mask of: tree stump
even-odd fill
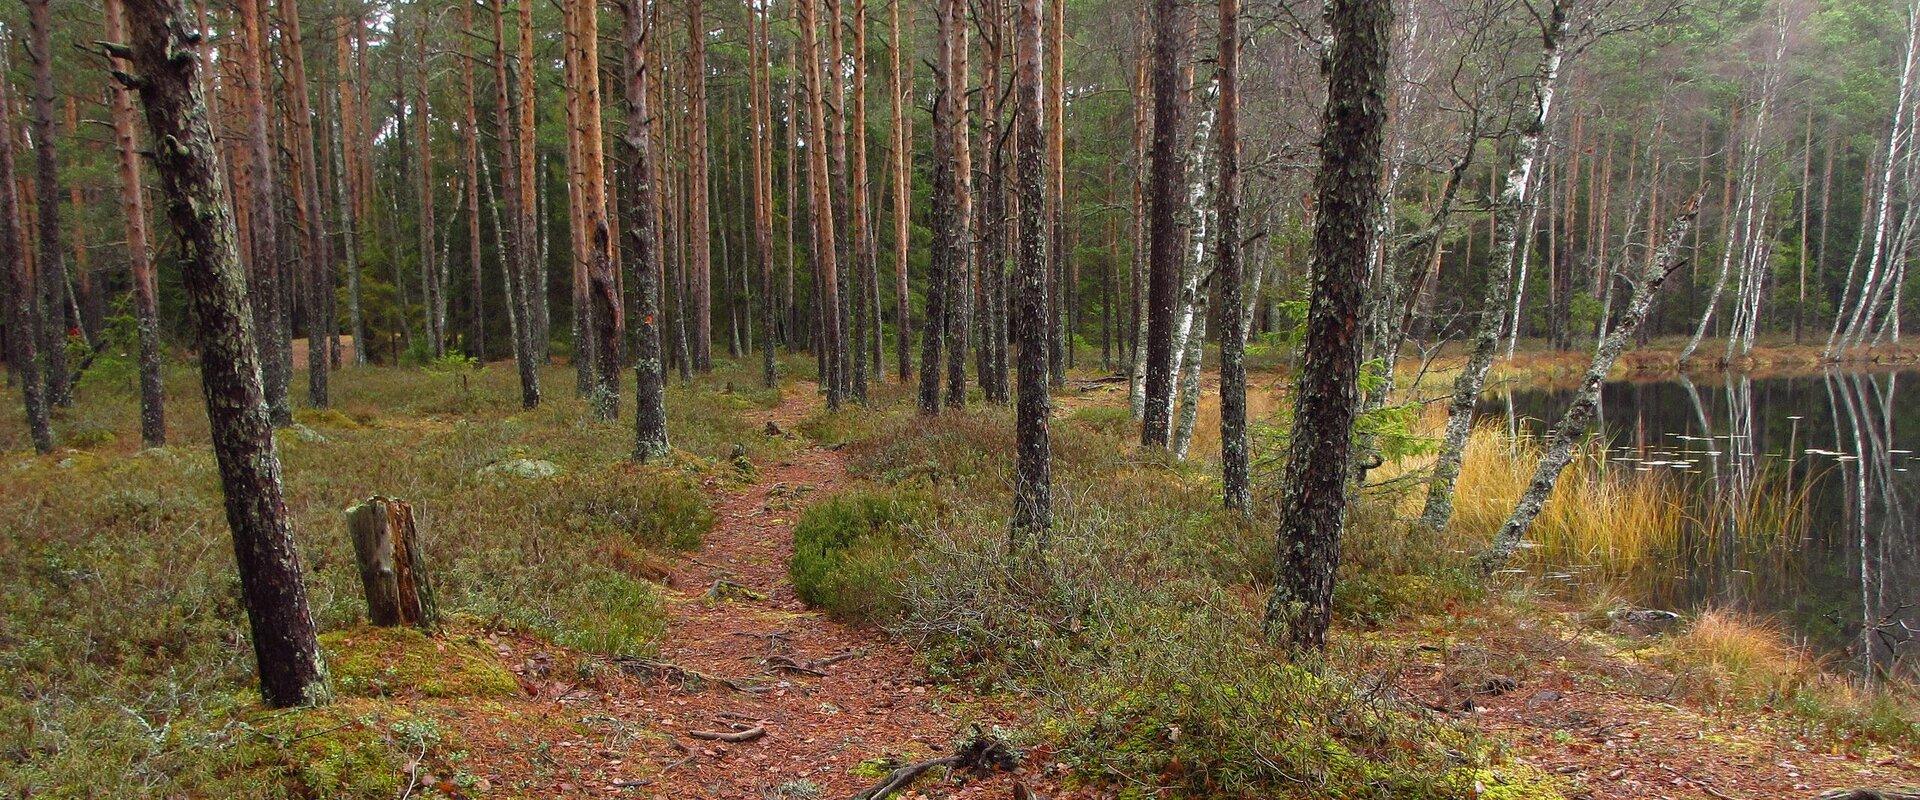
[[[438,624],[437,608],[425,565],[424,554],[411,506],[400,499],[376,496],[349,508],[346,515],[367,602],[369,619],[374,626],[412,625],[430,631]]]

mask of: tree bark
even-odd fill
[[[159,447],[166,443],[166,431],[155,275],[148,247],[147,221],[136,135],[132,91],[117,81],[109,81],[112,126],[117,146],[120,183],[120,204],[125,221],[134,311],[138,335],[141,433],[144,447]],[[122,0],[106,0],[104,11],[106,40],[119,45],[127,41]],[[124,73],[130,68],[125,59],[117,56],[110,58],[110,69]],[[11,192],[11,163],[0,166],[0,179],[9,182],[5,190]],[[12,201],[9,197],[0,213],[8,217],[7,226],[12,228]],[[0,232],[6,238],[17,234],[17,230]],[[27,330],[13,323],[12,330]],[[0,119],[10,118],[10,114],[0,113]],[[10,151],[4,157],[11,162]]]
[[[1174,338],[1173,323],[1180,271],[1180,236],[1176,224],[1177,189],[1183,181],[1184,170],[1176,154],[1183,114],[1179,64],[1183,13],[1175,0],[1153,0],[1151,24],[1153,47],[1150,76],[1153,95],[1151,162],[1148,181],[1148,310],[1142,445],[1167,447],[1172,418]]]
[[[519,93],[514,97],[517,145],[514,152],[518,167],[518,174],[513,184],[518,190],[518,231],[522,286],[527,312],[523,317],[523,333],[528,337],[529,363],[521,367],[523,407],[532,408],[540,402],[537,367],[548,360],[551,331],[547,300],[547,265],[544,246],[538,244],[539,217],[537,171],[533,29],[533,0],[520,0],[518,8],[518,52],[512,64]]]
[[[66,348],[69,327],[66,294],[67,275],[60,217],[60,171],[56,146],[35,146],[35,205],[38,245],[36,266],[41,326],[39,346],[44,364],[45,395],[54,406],[71,407],[73,400]],[[28,0],[29,30],[27,53],[32,66],[33,78],[29,115],[32,141],[45,144],[56,141],[54,115],[55,88],[52,59],[52,24],[49,0]]]
[[[1312,292],[1295,398],[1294,425],[1280,489],[1276,587],[1267,607],[1264,624],[1268,635],[1296,649],[1320,650],[1331,618],[1334,580],[1340,557],[1340,537],[1349,491],[1352,429],[1358,407],[1358,379],[1364,292],[1381,201],[1389,49],[1393,14],[1391,0],[1331,0],[1326,11],[1332,42],[1326,57],[1328,88],[1316,189]]]
[[[909,305],[909,276],[908,265],[910,240],[911,186],[911,134],[906,111],[912,91],[911,59],[903,65],[902,53],[907,44],[905,37],[908,29],[902,27],[901,10],[904,0],[892,0],[890,4],[891,32],[889,87],[892,109],[892,139],[894,241],[895,305],[897,376],[901,383],[907,383],[912,375],[910,348],[912,333]],[[907,26],[911,26],[911,12],[909,8]]]
[[[818,23],[814,0],[796,0],[796,9],[800,19],[800,59],[807,90],[807,136],[808,179],[813,232],[813,257],[816,275],[819,282],[821,347],[826,354],[828,369],[822,377],[829,410],[839,410],[843,397],[843,382],[838,379],[837,363],[845,363],[835,355],[843,350],[839,313],[839,281],[835,245],[835,222],[831,207],[827,158],[827,139],[824,86],[817,36]]]
[[[1238,54],[1238,0],[1219,0],[1218,56],[1219,92],[1216,135],[1218,150],[1218,171],[1215,258],[1220,285],[1222,313],[1220,384],[1223,501],[1226,508],[1243,511],[1250,507],[1246,421],[1246,376],[1243,358],[1246,335],[1246,309],[1242,299],[1243,273],[1240,258],[1239,217]]]
[[[199,340],[203,383],[211,429],[264,698],[273,707],[326,702],[328,695],[325,670],[303,584],[303,571],[282,493],[279,463],[252,337],[247,285],[239,261],[233,217],[221,182],[213,135],[199,79],[198,35],[181,0],[130,0],[131,58],[156,151],[155,160],[169,217],[181,240],[181,272]]]
[[[14,119],[9,81],[0,80],[0,270],[6,302],[6,330],[7,360],[20,386],[29,435],[37,452],[44,455],[52,451],[53,441],[39,341],[41,304],[35,276],[26,251],[24,233],[20,228],[20,198],[17,190],[14,145]]]
[[[425,564],[424,550],[411,505],[398,499],[376,496],[350,507],[345,515],[368,608],[368,619],[372,625],[384,627],[407,625],[432,633],[439,621],[437,604]]]
[[[1016,332],[1018,340],[1016,430],[1018,461],[1009,551],[1016,557],[1037,561],[1046,548],[1046,535],[1052,526],[1049,418],[1051,404],[1048,384],[1048,338],[1050,334],[1047,276],[1046,229],[1043,223],[1045,171],[1041,95],[1041,0],[1019,0],[1016,34],[1015,71],[1018,134],[1017,175],[1021,220],[1020,224]]]

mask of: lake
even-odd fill
[[[1920,624],[1920,454],[1920,372],[1833,372],[1802,376],[1756,378],[1730,374],[1688,379],[1609,382],[1602,392],[1600,435],[1607,448],[1608,470],[1669,473],[1685,490],[1694,520],[1711,518],[1716,510],[1750,507],[1756,492],[1800,493],[1805,524],[1737,527],[1699,525],[1699,535],[1654,556],[1654,563],[1618,588],[1639,604],[1685,612],[1711,607],[1735,609],[1775,620],[1816,652],[1837,660],[1868,680],[1920,676],[1920,648],[1913,643]],[[1571,390],[1494,388],[1480,406],[1482,421],[1507,425],[1515,433],[1544,433],[1571,400]],[[1554,576],[1579,575],[1582,564],[1558,564]]]

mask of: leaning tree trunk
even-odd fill
[[[1280,526],[1276,557],[1277,582],[1263,621],[1268,635],[1298,649],[1322,649],[1331,617],[1333,588],[1348,494],[1352,430],[1358,407],[1358,382],[1365,287],[1382,192],[1388,49],[1391,45],[1392,0],[1331,0],[1325,12],[1332,36],[1327,58],[1328,98],[1323,118],[1320,168],[1316,176],[1317,216],[1313,239],[1313,286],[1295,399],[1294,428],[1280,490]]]
[[[29,434],[37,453],[51,453],[53,441],[38,339],[40,307],[35,279],[25,253],[23,234],[19,227],[19,200],[16,185],[12,108],[8,82],[0,79],[0,277],[6,303],[6,330],[7,358],[20,385]]]
[[[148,248],[147,221],[134,122],[132,91],[115,81],[110,85],[112,126],[117,146],[121,186],[120,203],[125,221],[137,329],[142,442],[147,448],[164,446],[166,435],[155,274]],[[104,10],[107,41],[121,43],[126,42],[124,13],[121,0],[107,0]],[[116,57],[109,62],[112,69],[122,71],[129,69],[124,59]],[[11,191],[11,164],[4,171]],[[0,210],[9,217],[7,225],[12,226],[11,210]],[[13,330],[27,330],[14,324]],[[0,112],[0,118],[11,116]]]
[[[155,162],[169,218],[181,241],[180,269],[199,340],[203,386],[210,424],[264,698],[274,707],[324,702],[328,697],[325,670],[305,592],[302,567],[282,492],[279,463],[252,339],[247,284],[240,264],[233,217],[221,180],[212,131],[198,76],[203,64],[194,47],[198,38],[182,0],[129,0],[132,46],[128,52],[155,146]]]
[[[1494,213],[1498,245],[1491,258],[1495,273],[1489,276],[1487,288],[1476,322],[1467,360],[1456,379],[1449,406],[1448,420],[1430,481],[1421,524],[1432,532],[1446,527],[1453,513],[1454,492],[1472,423],[1474,409],[1497,349],[1512,288],[1511,280],[1520,239],[1520,221],[1533,199],[1531,191],[1536,166],[1549,142],[1545,134],[1563,55],[1562,42],[1568,29],[1567,0],[1555,0],[1547,19],[1542,21],[1542,56],[1533,80],[1531,109],[1523,121],[1514,169],[1510,170]]]
[[[1016,430],[1018,458],[1010,547],[1012,555],[1037,559],[1046,547],[1045,537],[1052,524],[1049,419],[1048,342],[1050,328],[1047,277],[1047,230],[1043,222],[1046,173],[1042,150],[1040,0],[1019,0],[1016,34],[1015,72],[1018,136],[1017,170],[1020,216],[1016,335],[1018,339]]]
[[[44,367],[45,394],[52,405],[64,407],[72,405],[71,379],[66,354],[67,329],[66,273],[59,213],[59,167],[56,146],[35,146],[35,203],[38,252],[35,264],[41,327],[39,334]],[[33,142],[50,143],[55,141],[53,110],[55,92],[52,59],[52,24],[49,0],[29,0],[28,56],[34,70],[29,115]]]
[[[1665,279],[1680,265],[1682,248],[1701,199],[1697,194],[1691,203],[1669,223],[1665,241],[1636,284],[1632,298],[1620,320],[1600,343],[1573,401],[1549,437],[1547,450],[1516,507],[1478,562],[1484,574],[1499,569],[1509,561],[1554,489],[1557,479],[1572,458],[1576,447],[1597,416],[1600,390],[1612,366],[1644,320]]]

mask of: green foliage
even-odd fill
[[[800,598],[841,621],[865,623],[884,622],[898,612],[898,586],[914,527],[924,524],[931,516],[930,504],[922,497],[911,493],[874,488],[850,490],[818,501],[804,511],[794,527],[794,552],[789,567],[789,576]]]

